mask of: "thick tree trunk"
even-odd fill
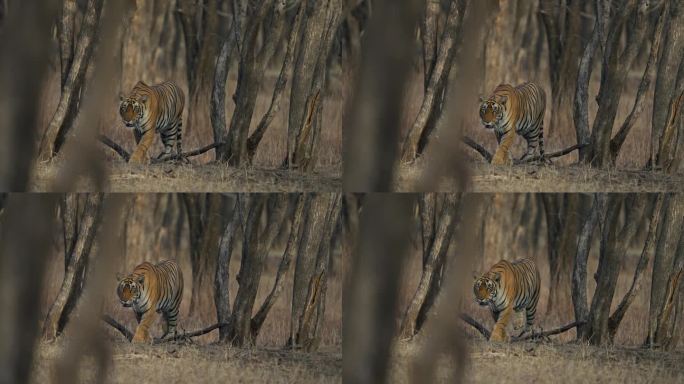
[[[370,23],[363,49],[361,68],[356,84],[356,93],[351,106],[350,119],[345,123],[344,162],[344,189],[351,192],[372,191],[389,191],[392,182],[398,147],[386,143],[396,143],[400,140],[399,130],[404,90],[409,73],[411,60],[415,52],[414,27],[418,19],[419,2],[415,0],[396,1],[386,0],[374,3],[376,12]]]
[[[90,194],[79,198],[85,199],[83,211],[79,218],[78,233],[69,258],[69,262],[60,290],[47,315],[43,327],[43,338],[49,340],[55,339],[61,334],[78,299],[82,290],[89,258],[94,238],[98,230],[102,214],[103,194]],[[75,210],[75,207],[68,207]]]
[[[647,345],[651,347],[662,344],[666,336],[664,330],[666,326],[667,319],[663,319],[664,310],[668,307],[668,298],[676,293],[676,279],[674,279],[678,272],[676,262],[683,256],[675,254],[683,249],[679,248],[681,237],[681,230],[684,218],[684,195],[678,194],[676,195],[666,195],[663,208],[665,213],[660,223],[659,236],[657,242],[652,272],[648,330]]]
[[[329,255],[329,246],[333,230],[339,216],[340,204],[340,194],[319,194],[313,196],[307,213],[306,222],[303,230],[295,267],[292,304],[290,338],[287,344],[293,348],[302,348],[306,350],[316,350],[319,336],[317,324],[319,320],[321,307],[325,304],[326,274],[326,268]]]
[[[3,101],[0,105],[0,191],[26,191],[32,163],[35,159],[35,144],[43,127],[39,121],[40,102],[43,89],[43,82],[48,69],[48,53],[51,45],[51,32],[58,5],[54,1],[48,2],[32,0],[12,1],[11,6],[4,2],[4,10],[13,15],[1,21],[0,58],[0,97]]]
[[[7,197],[5,210],[0,217],[0,287],[4,293],[0,298],[0,304],[4,310],[0,312],[0,381],[10,383],[23,383],[29,381],[37,339],[40,331],[39,324],[41,296],[43,288],[45,265],[51,253],[49,240],[54,234],[54,214],[57,200],[50,195],[30,194],[18,194]],[[30,24],[28,18],[23,22]]]
[[[397,305],[400,278],[409,247],[410,227],[414,197],[406,194],[368,194],[364,200],[359,229],[359,243],[353,259],[352,269],[348,283],[345,287],[344,302],[345,316],[343,322],[343,348],[345,355],[343,366],[343,376],[347,383],[383,383],[387,381],[390,349],[395,332],[395,313]]]
[[[60,150],[67,134],[71,128],[78,112],[85,81],[86,72],[89,65],[100,25],[100,17],[104,0],[89,0],[73,55],[71,60],[62,56],[62,63],[71,62],[66,79],[64,80],[59,104],[42,139],[39,154],[41,159],[46,160],[52,159]],[[63,34],[69,33],[67,29],[61,29]],[[69,17],[70,13],[66,12],[62,17]],[[69,37],[63,36],[60,41]],[[62,52],[64,56],[67,52]]]

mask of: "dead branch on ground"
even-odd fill
[[[170,336],[162,339],[156,338],[154,339],[153,344],[160,344],[173,341],[181,340],[189,338],[196,337],[206,334],[222,326],[226,326],[229,324],[223,323],[217,323],[196,331],[179,333],[174,336]],[[103,315],[102,320],[120,332],[130,342],[133,337],[133,333],[122,324],[118,322],[109,315]]]
[[[516,342],[539,339],[565,332],[576,327],[584,324],[584,321],[576,321],[566,325],[546,331],[538,332],[532,332],[526,335],[517,337],[513,337],[509,340],[512,342]],[[488,340],[492,333],[484,326],[467,314],[461,313],[459,316],[462,320],[473,327]]]
[[[544,154],[544,156],[538,155],[522,160],[514,160],[512,164],[516,165],[529,163],[541,160],[550,160],[548,159],[564,156],[574,151],[583,148],[589,144],[576,144],[569,147],[555,152]],[[486,149],[481,145],[468,136],[464,136],[462,140],[466,145],[476,151],[484,158],[490,163],[493,155]]]
[[[152,164],[160,163],[172,160],[187,160],[187,158],[200,155],[210,150],[223,145],[221,142],[216,142],[198,149],[183,153],[179,155],[177,154],[168,154],[156,159],[151,159]],[[130,154],[120,145],[111,139],[104,135],[99,135],[99,141],[114,151],[127,162],[130,158]]]

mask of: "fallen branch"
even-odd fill
[[[227,323],[218,323],[196,331],[185,333],[179,333],[174,336],[170,336],[162,339],[156,338],[153,340],[153,344],[158,344],[200,336],[208,333],[222,326],[227,326]],[[102,320],[116,329],[129,341],[131,341],[134,334],[123,325],[108,315],[103,315]]]
[[[460,313],[460,318],[480,332],[487,340],[490,338],[491,332],[483,325],[478,322],[470,316],[464,313]]]
[[[108,315],[103,315],[102,318],[105,322],[113,327],[123,334],[125,338],[126,337],[128,341],[131,341],[133,337],[133,333],[129,330],[123,325],[119,323],[110,316]]]
[[[519,337],[512,337],[510,342],[518,342],[527,340],[543,338],[562,333],[585,323],[584,321],[577,321],[548,331],[536,332],[532,332],[526,335]],[[465,322],[473,327],[488,340],[490,338],[491,332],[484,326],[467,314],[461,312],[460,318]]]
[[[522,160],[514,160],[513,164],[515,165],[524,164],[541,160],[548,160],[552,158],[560,157],[568,154],[576,150],[587,146],[587,144],[577,144],[570,147],[554,152],[545,154],[543,157],[540,155],[535,156]],[[481,145],[468,136],[464,136],[462,140],[465,144],[476,151],[484,158],[490,163],[493,155],[486,149]]]
[[[99,138],[100,142],[101,142],[107,146],[112,149],[118,154],[127,162],[128,162],[130,158],[130,154],[122,147],[118,144],[106,136],[104,135],[100,135]]]
[[[151,159],[151,163],[153,164],[165,162],[171,160],[186,160],[187,158],[197,156],[224,144],[215,142],[199,149],[198,149],[180,154],[168,154],[156,159]],[[99,135],[99,141],[114,151],[127,162],[130,160],[130,155],[123,147],[111,139],[104,135]]]

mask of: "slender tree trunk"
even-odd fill
[[[81,198],[86,199],[81,217],[76,241],[70,256],[70,262],[68,266],[58,295],[47,314],[43,327],[43,338],[49,340],[54,339],[61,334],[68,321],[69,316],[74,308],[82,290],[87,266],[94,238],[98,230],[102,214],[103,194],[90,194]]]
[[[216,270],[214,284],[214,298],[217,316],[217,322],[220,324],[229,324],[232,319],[231,312],[229,288],[229,267],[236,237],[240,227],[240,197],[236,197],[232,212],[232,217],[225,227],[222,234],[217,255]],[[227,325],[219,326],[219,343],[227,343],[229,340],[231,326]]]
[[[40,158],[45,160],[52,159],[60,150],[77,114],[84,86],[86,72],[89,65],[99,28],[100,18],[104,0],[89,0],[80,31],[78,41],[75,46],[73,60],[67,60],[63,58],[62,62],[72,61],[68,75],[63,85],[59,104],[42,139],[40,147]],[[69,32],[62,29],[62,33]],[[63,15],[68,17],[69,13]]]

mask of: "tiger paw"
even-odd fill
[[[512,160],[508,157],[497,153],[492,159],[491,164],[494,165],[512,165]]]
[[[507,342],[509,341],[507,336],[504,330],[499,328],[500,329],[494,329],[489,339],[490,342]]]
[[[134,336],[131,341],[133,343],[142,343],[151,344],[153,340],[149,332],[140,331],[136,331],[135,335]]]

